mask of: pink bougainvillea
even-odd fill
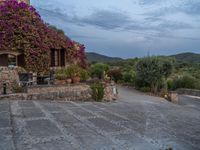
[[[68,57],[71,52],[73,57],[72,59],[76,56],[80,64],[85,64],[85,59],[84,46],[79,45],[80,49],[76,52],[74,48],[74,43],[66,36],[49,27],[46,23],[44,23],[40,16],[33,7],[26,4],[22,2],[18,2],[15,0],[9,0],[0,5],[0,50],[9,50],[21,52],[25,54],[25,67],[28,71],[39,72],[37,73],[49,71],[50,66],[50,49],[65,49],[70,51],[67,54]],[[74,52],[71,51],[74,50]]]
[[[70,49],[68,51],[67,55],[67,59],[70,60],[71,63],[78,65],[83,68],[87,68],[87,64],[85,52],[85,46],[77,42],[73,41],[72,43],[72,47],[70,47]]]

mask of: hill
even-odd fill
[[[177,62],[181,62],[194,63],[200,63],[200,54],[192,53],[188,52],[186,53],[182,53],[174,55],[169,56],[171,57],[175,57],[177,61]]]
[[[87,52],[86,55],[89,62],[94,62],[92,61],[106,63],[111,63],[125,61],[124,59],[117,57],[111,57],[96,53],[92,52]],[[179,62],[184,63],[182,62],[191,63],[200,63],[200,54],[187,52],[188,53],[182,53],[169,56],[169,57],[173,57],[176,58],[177,62]]]
[[[87,52],[86,55],[89,62],[94,62],[95,60],[95,62],[110,63],[123,61],[123,59],[118,57],[111,57],[107,56],[92,52]]]

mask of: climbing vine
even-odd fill
[[[81,61],[85,61],[84,46],[82,45],[78,46],[81,48],[77,51],[75,51],[74,46],[75,42],[73,42],[66,36],[62,33],[57,31],[57,30],[52,28],[42,20],[38,12],[33,7],[28,5],[25,3],[14,0],[10,0],[4,2],[0,7],[0,50],[5,51],[11,50],[20,52],[24,53],[25,59],[25,70],[30,71],[41,73],[49,71],[50,61],[50,49],[64,49],[69,50],[66,56],[69,56],[69,53],[72,54],[73,58],[69,58],[69,61],[77,56],[80,64],[85,64]],[[80,54],[77,53],[80,52]]]

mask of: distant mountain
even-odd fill
[[[192,53],[188,52],[186,53],[182,53],[174,55],[171,55],[171,57],[175,57],[177,62],[181,62],[194,63],[200,63],[200,54]]]
[[[118,57],[111,57],[107,56],[92,52],[87,52],[86,55],[89,62],[94,62],[95,61],[96,62],[109,63],[123,61],[123,59]]]
[[[93,61],[97,62],[110,63],[124,61],[126,60],[118,57],[111,57],[96,53],[92,52],[87,52],[86,55],[89,62],[95,62]],[[195,63],[200,63],[200,54],[187,52],[188,53],[183,53],[172,55],[169,57],[173,57],[175,58],[177,62]]]

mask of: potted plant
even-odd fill
[[[69,71],[67,67],[65,70],[66,79],[66,83],[69,84],[73,83],[72,82],[71,76]]]
[[[72,79],[71,78],[67,78],[66,81],[67,84],[71,84],[72,83]]]
[[[62,85],[66,84],[66,75],[64,74],[56,74],[55,79],[56,77],[55,84],[58,85]]]
[[[77,84],[75,83],[80,83],[80,81],[81,79],[79,74],[74,74],[72,77],[72,78],[73,83]]]
[[[71,78],[73,83],[80,83],[81,78],[80,77],[80,67],[79,67],[76,65],[72,65],[67,68],[69,75]]]

